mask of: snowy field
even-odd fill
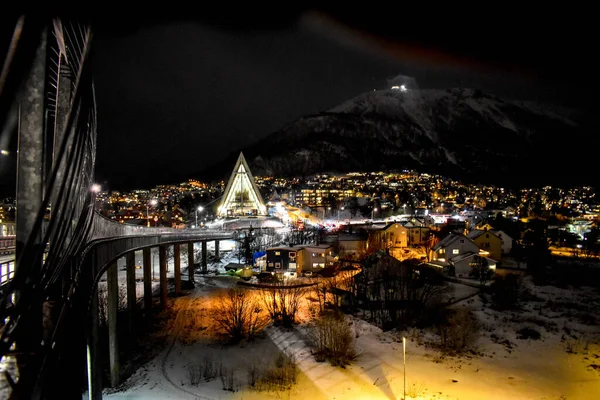
[[[166,346],[155,359],[143,366],[116,391],[107,388],[105,394],[108,399],[283,399],[306,398],[319,399],[398,399],[403,397],[404,379],[402,336],[407,336],[406,357],[406,399],[531,399],[542,400],[575,399],[598,399],[600,391],[600,356],[598,323],[596,314],[600,301],[598,292],[588,288],[569,290],[549,286],[535,287],[528,285],[531,292],[530,301],[519,311],[495,311],[482,303],[474,288],[455,283],[452,296],[459,301],[451,307],[472,309],[479,320],[481,327],[474,349],[463,356],[443,355],[437,347],[438,338],[432,331],[387,332],[354,317],[352,321],[359,357],[351,366],[342,368],[316,362],[304,340],[304,323],[292,330],[270,327],[255,341],[234,346],[223,346],[216,340],[210,312],[213,295],[236,283],[234,277],[197,277],[202,284],[187,296],[172,299],[173,317]],[[248,383],[248,371],[253,364],[271,364],[279,351],[294,356],[300,371],[297,383],[287,390],[264,392],[251,389]],[[223,390],[223,382],[217,377],[191,385],[190,368],[197,363],[211,363],[232,372],[234,392]],[[519,338],[518,330],[531,327],[542,335],[539,340]],[[303,322],[308,318],[308,313],[303,313]]]

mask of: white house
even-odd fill
[[[462,234],[451,233],[435,245],[431,250],[431,260],[452,261],[453,258],[460,255],[468,254],[479,254],[479,248],[476,243]]]
[[[451,264],[454,268],[455,276],[458,277],[469,277],[472,270],[476,267],[480,259],[487,263],[489,269],[495,273],[496,269],[497,262],[493,259],[481,256],[477,254],[470,253],[466,253],[455,257],[451,259]]]

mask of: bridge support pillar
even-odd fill
[[[167,303],[167,272],[166,245],[159,245],[159,265],[160,273],[159,271],[160,277],[160,306],[161,310],[165,310]]]
[[[215,257],[218,261],[219,257],[219,240],[215,240]]]
[[[126,283],[127,295],[128,317],[128,327],[130,335],[129,336],[132,340],[135,336],[131,333],[133,333],[136,308],[136,282],[135,251],[132,251],[126,254]]]
[[[108,315],[109,351],[110,373],[111,387],[117,387],[120,381],[120,364],[119,357],[118,334],[118,307],[119,297],[118,272],[117,263],[115,262],[108,267],[107,274]]]
[[[205,274],[207,273],[207,243],[206,241],[202,241],[202,264],[201,262],[202,269],[202,273]]]
[[[152,313],[152,282],[151,284],[152,276],[152,269],[151,248],[144,248],[143,251],[143,265],[144,297],[144,313],[146,318],[150,317]]]
[[[188,246],[188,278],[189,282],[194,282],[194,244],[195,243],[191,242],[187,244]]]
[[[88,383],[89,399],[94,400],[102,400],[102,369],[100,361],[98,341],[98,334],[99,330],[98,321],[99,310],[98,295],[97,289],[95,289],[91,300],[90,309],[90,321],[87,346],[88,346],[87,360],[88,364]]]
[[[180,263],[181,259],[180,254],[180,244],[176,243],[175,245],[174,243],[174,271],[175,289],[175,293],[178,294],[181,292],[181,268]]]

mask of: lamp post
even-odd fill
[[[403,337],[403,352],[404,372],[404,382],[403,399],[405,400],[406,398],[406,339],[407,338]]]
[[[343,212],[344,208],[343,206],[339,209],[338,210],[338,223],[340,220],[340,210],[342,210]]]
[[[196,225],[194,226],[198,227],[198,212],[201,212],[205,209],[201,206],[198,206],[195,213],[195,217]]]
[[[157,200],[153,199],[149,201],[146,206],[147,210],[147,227],[150,227],[149,208],[149,205],[155,206],[157,204]]]
[[[90,189],[94,194],[93,205],[93,211],[95,208],[97,200],[97,196],[98,194],[101,190],[101,186],[98,184],[93,184]]]
[[[372,211],[372,218],[370,219],[374,220],[374,213],[378,211],[378,210],[377,208],[373,208]]]

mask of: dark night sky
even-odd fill
[[[179,14],[132,21],[124,17],[118,20],[100,20],[93,62],[99,113],[96,179],[107,189],[148,188],[156,184],[177,182],[192,177],[202,178],[200,171],[235,151],[278,129],[300,116],[324,110],[363,92],[384,87],[387,79],[399,74],[414,77],[421,88],[476,87],[500,96],[562,103],[578,106],[587,104],[592,67],[591,26],[583,22],[568,29],[556,22],[557,17],[570,19],[560,10],[551,15],[492,21],[489,17],[461,20],[415,16],[411,19],[402,18],[390,11],[366,12],[362,9],[338,11],[298,9],[275,18],[256,10],[232,16],[222,13],[183,16]]]

